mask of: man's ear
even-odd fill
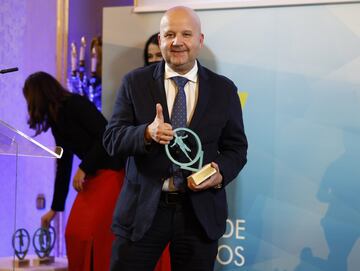
[[[203,48],[204,40],[204,35],[202,32],[200,35],[200,48]]]

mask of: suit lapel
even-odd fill
[[[199,83],[198,98],[197,103],[195,106],[195,110],[189,126],[190,129],[194,129],[201,121],[206,110],[206,106],[208,102],[210,95],[211,87],[209,83],[208,76],[208,75],[205,69],[201,66],[199,62],[198,63],[198,70],[199,78],[198,76]]]
[[[207,72],[198,61],[199,87],[198,98],[194,113],[189,125],[189,129],[194,129],[201,121],[205,113],[207,104],[210,97],[211,86],[209,82],[209,77]],[[163,61],[156,65],[153,74],[154,81],[153,87],[151,87],[152,96],[153,96],[155,104],[160,103],[163,109],[164,121],[170,123],[169,110],[168,111],[166,96],[164,84],[164,72],[165,62]]]
[[[163,109],[164,121],[168,123],[170,123],[169,111],[168,110],[166,96],[164,84],[164,68],[165,62],[163,61],[156,65],[156,66],[153,73],[154,83],[152,88],[151,86],[151,90],[154,100],[155,104],[160,103],[161,104]]]

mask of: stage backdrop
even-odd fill
[[[277,271],[338,271],[342,270],[357,271],[360,267],[360,164],[360,4],[333,5],[217,10],[199,11],[205,36],[205,47],[200,58],[202,64],[232,79],[244,95],[248,94],[243,113],[249,144],[248,164],[234,182],[227,187],[230,214],[228,220],[226,233],[220,241],[216,270]],[[133,14],[130,8],[104,8],[103,93],[104,112],[109,118],[123,74],[142,65],[142,49],[148,36],[157,31],[161,13]]]

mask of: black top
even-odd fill
[[[102,145],[102,138],[107,122],[103,115],[97,109],[87,98],[77,95],[72,95],[65,98],[59,111],[58,118],[55,123],[50,124],[52,132],[57,146],[61,146],[64,150],[62,158],[57,160],[55,185],[51,209],[55,211],[63,211],[68,192],[72,169],[73,153],[81,160],[79,167],[88,175],[92,175],[99,169],[111,169],[118,170],[123,166],[123,162],[117,158],[111,157],[108,155]]]

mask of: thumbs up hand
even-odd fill
[[[161,104],[157,103],[159,104],[156,104],[156,115],[153,122],[146,128],[145,133],[145,139],[147,142],[151,142],[151,140],[164,145],[169,144],[169,143],[173,138],[173,132],[172,127],[169,123],[165,123],[164,121],[163,110]]]

